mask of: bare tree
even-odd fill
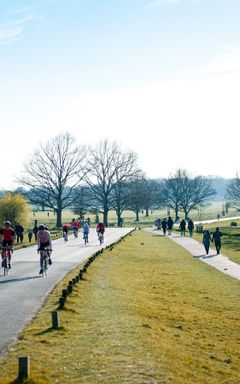
[[[104,140],[95,148],[89,148],[89,153],[87,157],[87,171],[84,178],[86,182],[91,188],[98,206],[99,210],[103,215],[105,225],[107,226],[108,222],[108,214],[110,209],[115,208],[116,210],[116,199],[114,205],[114,198],[117,194],[122,193],[122,185],[133,177],[138,171],[136,165],[137,158],[135,153],[128,151],[124,152],[116,142],[110,143],[106,140]],[[119,208],[118,215],[122,213],[120,205],[117,209]]]
[[[164,181],[162,189],[162,193],[166,196],[166,202],[167,206],[175,211],[176,221],[178,218],[179,211],[183,211],[186,219],[187,219],[189,214],[193,209],[197,209],[201,206],[212,196],[216,193],[212,186],[212,181],[206,177],[198,176],[192,179],[186,170],[178,169],[175,174]]]
[[[82,178],[83,163],[85,156],[85,151],[84,147],[74,146],[74,139],[69,133],[64,134],[60,134],[55,137],[45,145],[40,145],[40,149],[36,150],[30,159],[28,163],[24,164],[22,175],[18,181],[23,185],[31,189],[29,190],[28,197],[31,203],[37,205],[42,204],[56,212],[56,226],[59,227],[62,225],[62,212],[64,208],[72,206],[78,195],[78,191],[76,188]]]
[[[177,170],[175,174],[170,176],[168,179],[164,179],[161,186],[161,193],[162,197],[164,200],[167,207],[173,209],[175,213],[175,221],[177,221],[179,217],[179,213],[181,206],[182,184],[183,179],[185,174],[185,171],[179,170]]]
[[[232,179],[227,187],[227,194],[226,196],[228,200],[229,200],[239,208],[240,198],[240,178],[238,173],[237,173],[235,178]]]
[[[182,185],[180,201],[181,207],[181,211],[182,209],[187,220],[189,214],[192,210],[197,209],[205,204],[208,199],[217,193],[213,188],[211,179],[202,176],[198,176],[191,179],[185,172],[185,174],[182,180]]]
[[[139,215],[140,211],[146,207],[146,201],[148,201],[148,191],[146,188],[146,179],[143,177],[138,177],[138,178],[134,180],[128,184],[128,202],[127,206],[129,210],[133,211],[136,215],[136,221],[139,221]]]

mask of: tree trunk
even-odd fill
[[[175,207],[175,221],[177,222],[179,217],[178,212],[178,207]]]
[[[146,208],[146,212],[145,217],[149,217],[149,208]]]
[[[57,215],[56,220],[56,227],[58,228],[62,227],[62,210],[60,209],[59,208],[56,212]]]
[[[104,223],[105,227],[108,227],[108,210],[106,209],[104,209],[103,218]]]
[[[117,217],[118,227],[122,226],[121,225],[121,212],[118,208],[116,211]]]
[[[138,223],[139,219],[139,210],[138,210],[134,213],[136,213],[136,220]]]

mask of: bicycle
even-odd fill
[[[73,231],[74,238],[78,238],[78,230],[76,227]]]
[[[10,263],[11,259],[11,254],[13,250],[12,247],[6,246],[7,247],[2,247],[2,266],[4,269],[4,276],[9,274],[9,270],[11,267]]]
[[[63,233],[64,242],[67,242],[68,240],[68,233],[66,232]]]
[[[44,250],[40,250],[40,264],[41,266],[40,273],[43,277],[46,276],[47,276],[48,265],[50,265],[53,263],[51,262],[50,261],[50,253],[51,251],[47,248],[42,249]]]
[[[104,236],[103,232],[98,232],[98,239],[100,243],[100,246],[104,241]]]
[[[84,232],[83,234],[83,238],[86,245],[88,242],[88,233]]]

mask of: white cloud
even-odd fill
[[[23,36],[25,28],[27,24],[35,19],[35,15],[33,14],[26,14],[26,15],[22,17],[8,22],[1,25],[0,26],[0,43],[1,45],[6,44],[10,44],[14,42]]]
[[[228,49],[223,53],[211,58],[209,62],[201,67],[198,68],[191,72],[190,76],[202,76],[213,75],[235,72],[240,70],[240,49],[238,48],[231,48],[229,49]]]

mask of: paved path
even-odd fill
[[[12,268],[9,275],[4,277],[1,267],[0,273],[0,354],[4,352],[9,345],[16,340],[18,335],[31,320],[35,314],[40,308],[46,295],[50,292],[59,280],[63,278],[65,274],[71,270],[98,250],[114,242],[131,231],[131,228],[107,228],[105,235],[105,241],[102,247],[100,246],[94,229],[90,230],[89,242],[86,246],[83,242],[81,234],[76,240],[71,235],[68,242],[64,243],[63,239],[53,240],[53,252],[52,256],[53,264],[49,269],[48,276],[43,278],[39,274],[39,256],[36,251],[36,246],[24,248],[15,251],[13,257]]]
[[[228,275],[236,279],[240,280],[240,265],[234,262],[230,261],[228,257],[222,254],[217,255],[215,250],[210,249],[208,255],[206,255],[204,246],[193,238],[186,237],[182,237],[174,232],[171,236],[167,236],[173,241],[187,250],[191,254],[195,257],[211,266]],[[151,228],[146,228],[147,231],[153,232],[156,234],[163,235],[162,231]]]

